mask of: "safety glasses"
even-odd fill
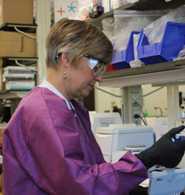
[[[93,57],[87,56],[83,56],[86,57],[88,60],[88,64],[91,70],[93,70],[93,72],[94,72],[96,76],[102,76],[106,69],[106,67],[105,63],[104,63],[97,59]]]
[[[93,70],[93,72],[94,72],[96,76],[102,76],[106,69],[106,64],[104,63],[100,60],[96,58],[86,55],[85,55],[81,57],[85,57],[88,61],[88,64],[91,70]],[[62,52],[60,52],[57,54],[56,61],[58,61],[58,58],[61,56]]]

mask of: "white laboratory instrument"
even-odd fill
[[[112,124],[122,124],[122,122],[120,114],[115,112],[102,113],[90,112],[89,112],[91,124],[91,126],[93,133],[95,133],[97,128],[102,127],[107,127]]]
[[[166,117],[146,117],[145,119],[148,125],[152,127],[154,129],[156,136],[156,140],[157,140],[163,135],[169,131],[170,127],[169,128],[168,118]]]
[[[185,169],[166,169],[162,170],[158,170],[150,172],[149,173],[149,185],[148,194],[151,195],[180,195],[185,189]]]
[[[152,128],[147,126],[138,126],[134,124],[119,124],[115,125],[110,125],[107,127],[100,127],[96,129],[96,139],[102,151],[104,157],[106,161],[110,162],[114,162],[118,160],[121,156],[122,157],[125,152],[130,151],[133,153],[137,153],[151,146],[155,141],[155,136],[154,132]]]

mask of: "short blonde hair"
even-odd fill
[[[64,51],[73,53],[74,56],[70,60],[72,61],[77,59],[78,57],[83,56],[88,56],[96,58],[106,64],[110,63],[112,58],[112,52],[113,50],[112,45],[108,38],[104,35],[105,34],[91,24],[87,22],[78,20],[74,20],[66,19],[67,18],[59,20],[56,24],[55,23],[52,27],[48,35],[46,44],[47,54],[47,58],[46,60],[47,66],[52,66],[58,63],[57,60],[57,56],[60,51]]]

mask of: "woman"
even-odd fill
[[[137,156],[127,152],[118,162],[112,164],[104,161],[102,154],[91,131],[88,112],[77,100],[87,96],[93,88],[95,83],[101,80],[101,74],[108,63],[110,63],[112,55],[112,45],[105,35],[93,26],[83,21],[62,19],[52,27],[47,39],[47,79],[37,87],[32,90],[20,103],[16,111],[9,122],[4,135],[4,195],[91,195],[126,195],[147,177],[147,168],[152,165],[148,159],[148,152],[146,152],[146,156],[142,154]],[[157,154],[156,150],[157,146],[152,153]]]

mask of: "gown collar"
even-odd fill
[[[41,87],[46,88],[51,91],[58,96],[64,100],[69,110],[74,110],[74,107],[72,103],[70,103],[72,102],[66,99],[68,98],[64,97],[64,95],[57,89],[56,88],[56,87],[46,80],[42,81],[42,83],[38,86]]]

